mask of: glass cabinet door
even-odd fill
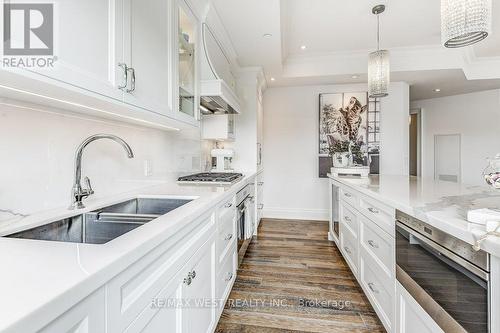
[[[197,92],[197,57],[198,27],[198,23],[196,19],[189,8],[181,1],[178,7],[178,84],[179,88],[178,95],[178,111],[194,118],[197,118],[198,103]]]

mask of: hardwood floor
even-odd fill
[[[262,221],[259,230],[259,236],[254,238],[238,271],[238,276],[217,328],[216,333],[287,333],[310,332],[326,333],[339,332],[386,332],[335,245],[327,240],[328,224],[322,221],[301,221],[268,219]]]

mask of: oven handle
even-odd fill
[[[404,230],[412,236],[431,248],[459,265],[468,271],[486,281],[489,281],[489,274],[457,255],[447,249],[432,241],[428,239],[424,236],[419,236],[421,235],[397,220],[396,227]]]

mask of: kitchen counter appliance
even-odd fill
[[[178,183],[183,184],[198,184],[221,185],[231,185],[243,178],[243,174],[239,173],[221,173],[210,172],[206,173],[199,173],[191,175],[180,177],[178,179]]]
[[[396,276],[398,281],[445,332],[458,332],[481,333],[490,332],[490,312],[491,308],[490,289],[490,255],[483,251],[474,251],[471,245],[404,213],[396,211]]]

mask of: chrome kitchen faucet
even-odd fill
[[[109,139],[114,141],[120,144],[125,150],[129,158],[133,158],[134,156],[133,152],[129,145],[122,139],[117,136],[109,134],[97,134],[89,137],[82,142],[78,148],[76,152],[75,159],[75,175],[74,184],[72,188],[72,196],[71,194],[72,203],[69,209],[80,209],[85,208],[82,200],[93,194],[94,194],[89,177],[85,177],[86,189],[83,189],[81,185],[81,170],[82,158],[83,152],[87,145],[94,141],[101,139]]]

